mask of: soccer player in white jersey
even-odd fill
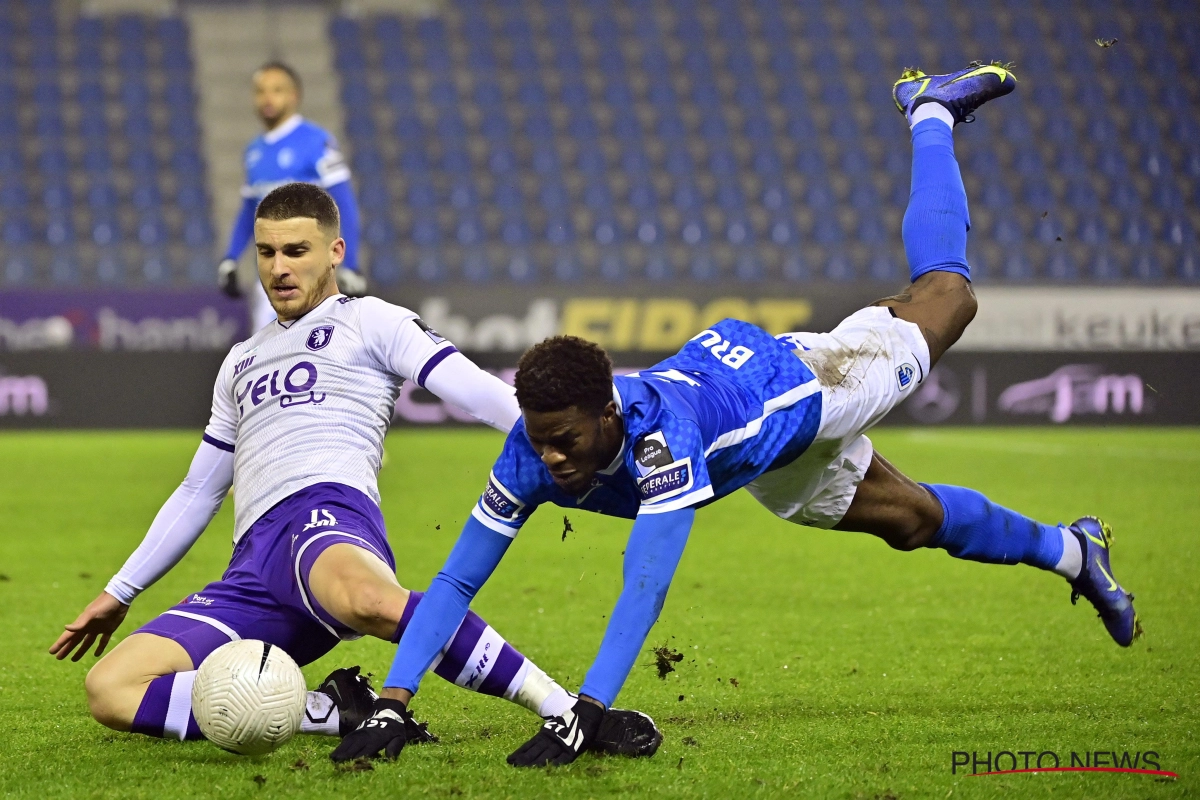
[[[142,543],[104,590],[60,636],[50,652],[77,661],[96,643],[99,656],[138,594],[175,566],[211,521],[232,485],[236,500],[234,550],[226,574],[135,631],[93,667],[85,682],[94,719],[111,728],[162,737],[202,738],[190,708],[195,671],[210,652],[232,639],[258,639],[283,648],[301,665],[315,661],[342,640],[368,635],[398,642],[422,595],[400,587],[380,510],[376,477],[396,399],[403,381],[411,380],[500,430],[509,430],[520,414],[511,387],[476,366],[410,311],[374,298],[353,299],[339,293],[333,275],[344,254],[336,204],[328,193],[313,184],[292,183],[271,191],[257,208],[255,230],[259,275],[278,317],[229,352],[216,379],[211,418],[184,482],[165,503]],[[509,699],[546,718],[561,715],[575,699],[476,616],[471,614],[442,654],[435,672],[464,688]],[[369,715],[375,696],[356,668],[336,670],[310,697],[302,731],[343,736]],[[632,755],[651,754],[662,739],[651,720],[635,711],[610,714],[601,751]],[[404,721],[418,740],[426,736],[408,716]]]
[[[351,296],[363,296],[367,291],[366,280],[359,271],[358,254],[359,216],[348,167],[333,136],[299,114],[302,90],[299,76],[289,65],[277,61],[264,64],[253,75],[254,105],[266,131],[246,146],[244,153],[245,182],[241,191],[243,199],[225,254],[218,268],[218,282],[223,291],[236,298],[243,294],[237,272],[237,261],[254,234],[255,210],[259,202],[273,189],[290,182],[301,181],[316,184],[327,190],[338,206],[345,251],[336,279],[341,291]],[[246,288],[252,332],[272,324],[276,313],[258,281]]]

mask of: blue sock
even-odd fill
[[[902,223],[902,234],[912,282],[927,272],[939,270],[957,273],[971,279],[966,257],[967,233],[970,223],[965,189],[956,159],[951,128],[939,119],[925,119],[912,128],[913,157],[909,203]]]
[[[1052,571],[1063,556],[1063,536],[1058,526],[1042,524],[992,502],[979,492],[964,487],[922,484],[938,498],[944,508],[944,521],[929,546],[944,549],[954,557],[987,563],[1011,564],[1022,563]]]

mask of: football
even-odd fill
[[[205,737],[222,749],[242,755],[261,755],[273,751],[299,731],[305,708],[307,690],[302,672],[293,659],[282,649],[258,640],[237,640],[224,645],[211,653],[199,666],[192,689],[192,708],[198,725]]]

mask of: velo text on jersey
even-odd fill
[[[212,445],[234,452],[236,510],[235,541],[264,513],[287,496],[314,483],[332,481],[356,488],[379,503],[376,476],[382,460],[382,442],[389,426],[402,382],[411,378],[421,385],[434,366],[456,351],[451,343],[429,332],[413,311],[373,298],[353,299],[335,295],[292,324],[272,323],[230,350],[215,384],[212,415],[203,438]]]

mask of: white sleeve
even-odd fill
[[[486,424],[506,432],[510,430],[520,415],[513,388],[481,369],[463,355],[450,343],[424,323],[410,310],[389,304],[377,298],[368,297],[361,300],[360,331],[368,351],[384,369],[404,379],[412,380],[423,388],[427,388],[443,400],[457,406]]]
[[[105,591],[127,606],[143,591],[163,576],[185,555],[217,513],[233,481],[234,461],[232,453],[209,443],[206,437],[197,450],[185,479],[159,510],[143,541],[108,584]]]
[[[515,398],[515,389],[495,376],[484,371],[459,352],[455,352],[436,365],[425,380],[425,387],[441,399],[462,409],[489,426],[508,433],[522,414]]]
[[[209,423],[205,429],[203,440],[214,446],[232,453],[236,442],[237,425],[239,417],[229,379],[234,370],[234,366],[239,360],[239,349],[235,347],[226,357],[222,364],[214,386],[213,398]]]

